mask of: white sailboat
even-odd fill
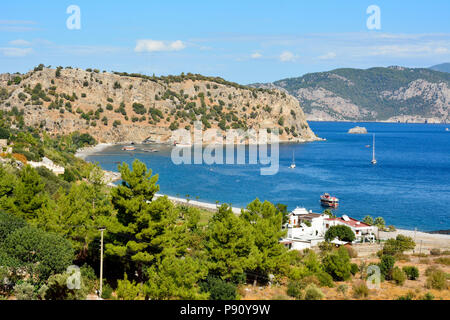
[[[294,150],[293,153],[293,159],[291,164],[290,167],[292,169],[296,168],[295,159],[294,154]]]
[[[377,164],[377,161],[375,157],[375,134],[373,134],[373,157],[371,162],[373,165]]]

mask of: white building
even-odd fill
[[[287,236],[281,242],[291,249],[301,250],[306,248],[310,248],[319,244],[319,243],[324,241],[324,219],[328,216],[321,214],[313,213],[304,208],[297,208],[288,215],[289,220],[285,227],[287,228]]]
[[[56,175],[59,175],[64,174],[65,170],[64,167],[59,166],[53,163],[53,161],[45,157],[44,157],[42,161],[41,162],[37,162],[29,161],[28,163],[31,167],[35,168],[40,167],[45,167],[51,171]]]
[[[356,238],[354,242],[371,242],[375,241],[375,235],[377,231],[377,227],[369,225],[355,219],[351,218],[344,214],[341,218],[329,218],[325,219],[325,233],[331,226],[343,225],[348,226],[355,234]]]
[[[325,241],[324,237],[326,232],[330,227],[340,225],[346,225],[354,232],[356,238],[354,242],[374,242],[377,228],[366,224],[355,219],[350,218],[344,214],[342,218],[331,218],[327,215],[323,214],[313,213],[304,208],[297,208],[288,215],[289,220],[285,227],[287,230],[287,237],[279,242],[291,249],[302,250],[306,248],[310,248],[317,245],[321,242]]]

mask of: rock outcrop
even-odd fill
[[[348,133],[351,134],[366,134],[368,133],[366,128],[365,127],[361,127],[357,126],[356,127],[349,129]]]

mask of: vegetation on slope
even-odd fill
[[[345,68],[327,72],[311,73],[298,78],[285,79],[274,82],[275,85],[285,89],[291,94],[298,98],[305,113],[310,113],[313,108],[320,108],[315,101],[299,96],[298,91],[302,89],[315,89],[322,88],[362,108],[375,112],[375,115],[367,114],[361,118],[355,117],[356,120],[385,120],[391,117],[404,114],[428,117],[435,116],[432,109],[432,105],[436,97],[430,97],[420,94],[405,100],[391,99],[383,93],[387,92],[394,93],[401,88],[406,88],[414,81],[421,79],[433,84],[443,83],[450,87],[450,74],[427,69],[414,69],[398,67],[391,67],[387,68],[373,68],[365,70]],[[321,105],[328,111],[329,105]]]

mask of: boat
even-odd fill
[[[121,149],[124,151],[133,151],[137,149],[133,146],[125,146]]]
[[[294,154],[294,150],[293,152],[293,157],[292,164],[290,166],[291,169],[297,168],[296,167]]]
[[[444,130],[448,132],[449,130],[449,128],[447,128]]]
[[[373,165],[377,164],[377,161],[375,157],[375,134],[373,134],[373,157],[371,162]]]
[[[321,195],[320,200],[322,206],[327,207],[337,208],[339,204],[339,199],[335,197],[333,197],[328,193],[323,193],[325,194]]]
[[[175,147],[184,148],[188,148],[189,146],[189,148],[193,145],[189,144],[175,143],[174,144]]]
[[[154,149],[143,149],[143,152],[154,153],[154,152],[158,152],[158,150]]]

